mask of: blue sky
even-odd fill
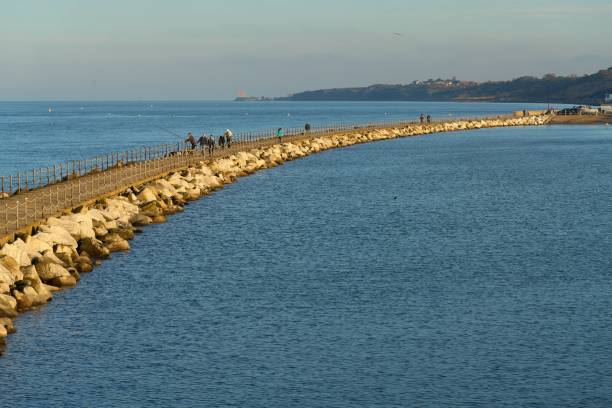
[[[251,95],[283,95],[301,90],[386,83],[406,83],[416,79],[456,76],[461,79],[480,80],[508,79],[527,74],[541,75],[549,72],[584,74],[612,66],[612,2],[608,0],[574,1],[556,0],[496,2],[480,0],[377,1],[347,0],[257,0],[176,0],[172,1],[152,0],[28,0],[10,1],[3,1],[0,14],[0,100],[141,99],[229,99],[242,89]]]

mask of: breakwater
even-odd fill
[[[313,137],[306,136],[270,146],[234,152],[227,156],[190,164],[179,170],[149,181],[130,185],[122,191],[87,204],[79,203],[69,213],[47,218],[28,233],[18,234],[0,249],[0,336],[5,337],[7,333],[13,330],[13,321],[19,312],[42,305],[49,301],[55,291],[76,285],[81,274],[92,271],[96,264],[109,257],[112,252],[130,250],[129,241],[143,227],[152,223],[163,223],[168,215],[181,211],[184,204],[216,190],[242,176],[292,160],[328,149],[373,141],[441,132],[504,126],[540,125],[548,122],[546,116],[515,119],[491,119],[475,121],[460,121],[426,125],[411,125],[403,127],[348,131]]]

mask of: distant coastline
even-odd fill
[[[238,97],[235,101],[368,101],[471,102],[553,103],[598,105],[605,103],[612,93],[612,67],[590,75],[578,76],[558,76],[554,74],[547,74],[541,78],[526,76],[509,81],[500,81],[478,82],[453,79],[431,79],[424,81],[415,81],[406,85],[398,84],[394,85],[380,84],[364,87],[325,89],[301,92],[284,97]]]

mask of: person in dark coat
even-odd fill
[[[220,135],[218,141],[219,146],[221,149],[225,148],[225,139],[224,135]]]
[[[427,123],[430,124],[432,119],[431,115],[428,114],[427,117]]]
[[[193,135],[191,131],[190,133],[189,131],[187,139],[186,138],[185,142],[190,144],[192,150],[196,148],[197,145],[196,140]]]
[[[420,117],[420,123],[423,124],[424,122],[424,118],[425,120],[424,114],[421,113],[419,119]]]
[[[215,141],[212,135],[208,137],[207,142],[209,153],[212,154],[215,148]]]
[[[308,123],[306,123],[305,126],[305,130],[306,132],[310,132],[311,128],[311,125]]]
[[[201,150],[205,150],[206,147],[208,143],[208,140],[204,133],[203,132],[201,136],[198,140],[198,145],[199,145]]]

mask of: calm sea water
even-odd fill
[[[193,204],[166,224],[149,227],[132,244],[133,252],[116,255],[83,279],[77,288],[57,294],[52,304],[18,318],[18,332],[10,337],[7,353],[0,360],[0,380],[6,403],[13,407],[47,406],[374,407],[612,407],[612,130],[605,127],[555,127],[505,128],[418,137],[373,143],[321,153],[253,175]]]

